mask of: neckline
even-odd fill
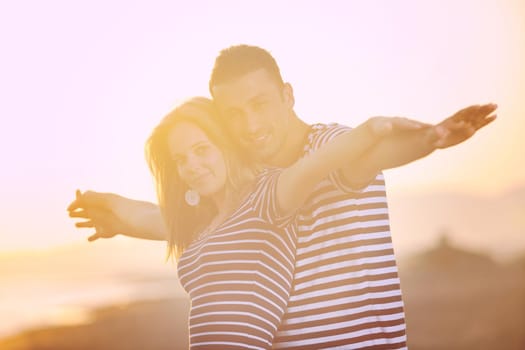
[[[197,234],[194,242],[201,241],[211,236],[216,232],[220,230],[241,208],[245,202],[251,195],[254,192],[247,189],[241,198],[237,203],[233,208],[229,208],[223,218],[217,220],[218,215],[215,216],[207,227],[206,227]],[[253,189],[253,185],[257,182],[254,180],[252,184],[248,185],[249,189]],[[217,223],[213,223],[216,219]]]

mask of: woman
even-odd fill
[[[271,348],[272,340],[283,315],[288,299],[293,277],[295,242],[295,230],[292,214],[302,203],[320,180],[347,163],[375,141],[375,135],[368,126],[369,121],[345,134],[338,136],[314,153],[300,160],[287,169],[267,169],[258,173],[228,137],[219,124],[212,102],[204,98],[194,98],[183,104],[166,116],[154,130],[147,142],[146,150],[148,162],[156,181],[159,204],[168,229],[169,253],[178,260],[178,272],[181,283],[192,299],[189,323],[191,348],[243,348],[264,349]],[[376,119],[380,128],[382,119]]]
[[[259,177],[259,181],[255,182],[255,169],[233,145],[217,123],[211,101],[203,98],[195,98],[178,107],[157,126],[148,140],[146,149],[148,162],[156,181],[159,204],[169,232],[169,252],[178,259],[178,272],[181,283],[190,296],[192,304],[190,315],[190,343],[192,348],[270,348],[273,336],[279,324],[288,300],[293,276],[295,241],[292,226],[276,225],[275,217],[268,206],[271,201],[273,175]]]

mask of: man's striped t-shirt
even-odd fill
[[[390,232],[385,186],[383,175],[379,174],[365,189],[352,191],[337,174],[333,174],[319,184],[297,215],[298,235],[294,284],[287,309],[273,345],[277,349],[406,349],[406,340],[404,310],[397,267]],[[305,153],[312,152],[335,136],[350,129],[337,124],[323,125],[319,124],[312,127]]]
[[[235,212],[212,233],[194,241],[182,255],[178,263],[178,272],[181,283],[190,296],[191,304],[189,320],[190,349],[271,349],[276,330],[280,324],[289,299],[293,276],[296,237],[293,224],[287,222],[286,218],[274,218],[276,180],[280,170],[274,169],[264,171],[258,178],[254,190]]]

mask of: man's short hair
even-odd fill
[[[269,52],[259,47],[242,44],[230,47],[222,50],[216,59],[211,75],[209,83],[209,91],[213,97],[213,87],[230,81],[251,72],[262,68],[266,70],[269,74],[280,86],[284,83],[278,66],[275,60]]]

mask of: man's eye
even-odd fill
[[[229,112],[225,114],[228,120],[237,120],[242,117],[242,113],[240,111],[236,110],[230,110]]]
[[[257,111],[261,110],[265,107],[266,103],[265,101],[260,101],[253,104],[253,109]]]

